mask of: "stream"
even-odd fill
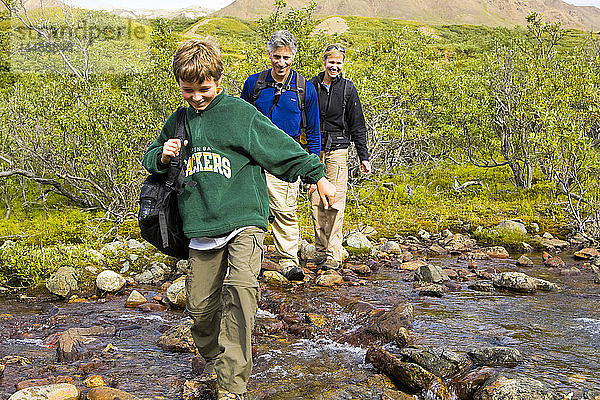
[[[506,346],[518,349],[525,360],[512,373],[542,381],[555,391],[565,394],[600,390],[600,285],[593,283],[593,275],[587,272],[574,276],[563,276],[544,267],[539,255],[530,255],[536,266],[527,268],[516,267],[514,259],[495,259],[478,261],[479,268],[500,271],[518,271],[559,284],[561,291],[518,294],[498,291],[478,292],[467,288],[468,282],[457,281],[457,290],[446,292],[441,298],[420,296],[413,288],[412,273],[379,265],[363,284],[326,288],[305,284],[284,288],[264,287],[254,338],[254,369],[249,385],[249,399],[379,399],[384,388],[393,386],[387,378],[365,361],[366,346],[344,340],[362,323],[356,316],[345,311],[349,304],[359,301],[388,309],[403,301],[414,305],[414,317],[409,344],[424,346],[442,346],[462,354],[471,348],[487,346]],[[181,310],[144,312],[124,307],[127,293],[79,302],[67,303],[50,296],[14,299],[0,299],[0,363],[6,366],[0,382],[0,399],[7,399],[15,391],[15,384],[27,379],[66,375],[81,389],[87,373],[101,375],[106,383],[143,399],[179,399],[184,381],[192,378],[191,361],[193,354],[167,352],[157,345],[158,338],[171,326],[188,319]],[[87,327],[95,325],[111,325],[116,327],[116,336],[105,338],[107,347],[95,358],[60,364],[49,336],[72,327]],[[323,327],[312,334],[284,332],[266,332],[263,328],[283,314],[303,316],[307,313],[322,317]],[[465,268],[467,262],[453,256],[441,256],[428,260],[432,264],[450,268]],[[160,289],[151,285],[136,288],[147,298],[160,294]],[[582,265],[569,254],[561,254],[569,266]]]

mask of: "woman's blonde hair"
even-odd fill
[[[327,46],[324,51],[323,56],[323,60],[326,60],[328,57],[337,53],[342,55],[344,62],[345,60],[345,47],[342,45],[338,43],[334,43]]]
[[[217,45],[209,41],[195,39],[191,39],[182,43],[174,54],[173,63],[173,72],[177,81],[195,82],[201,83],[211,78],[216,82],[221,78],[223,71],[222,57]]]

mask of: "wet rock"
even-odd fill
[[[300,259],[305,260],[310,260],[314,258],[316,253],[316,249],[314,244],[309,244],[306,240],[302,240],[299,251]]]
[[[176,269],[176,274],[179,275],[187,275],[187,274],[189,270],[189,260],[182,259],[177,261],[175,269]]]
[[[180,308],[185,308],[187,296],[186,291],[186,285],[185,280],[175,281],[166,291],[166,296],[168,300],[171,305]]]
[[[354,231],[349,233],[344,242],[347,246],[357,248],[362,248],[371,249],[373,246],[367,237],[363,233],[356,231]]]
[[[446,275],[449,279],[453,280],[458,278],[459,274],[458,273],[455,269],[449,268],[443,268],[442,270]]]
[[[517,378],[513,379],[502,376],[498,376],[485,384],[480,390],[475,393],[474,400],[539,400],[557,400],[560,398],[548,390],[542,382],[529,378]]]
[[[139,306],[137,305],[143,304],[147,302],[147,300],[141,293],[136,290],[133,290],[130,294],[128,298],[125,303],[125,307],[133,308]]]
[[[85,363],[79,364],[77,368],[77,371],[84,374],[88,374],[93,371],[97,370],[103,367],[104,365],[103,361],[101,359],[97,358],[96,359],[92,359],[92,361]]]
[[[438,284],[430,283],[426,283],[419,286],[418,284],[416,288],[420,296],[438,297],[442,297],[447,290],[445,286]]]
[[[417,364],[401,361],[391,353],[379,347],[371,347],[366,354],[366,362],[373,364],[379,370],[383,372],[400,386],[400,388],[414,394],[421,393],[431,390],[435,392],[432,396],[437,396],[437,398],[446,400],[451,398],[446,387],[440,378],[429,372]]]
[[[523,273],[517,272],[506,272],[495,275],[492,280],[494,286],[503,289],[516,292],[523,293],[534,293],[537,289],[537,284],[535,279]]]
[[[0,363],[0,379],[2,378],[4,373],[5,367],[5,365]]]
[[[353,313],[361,315],[372,314],[376,309],[374,306],[369,303],[361,301],[356,301],[347,305],[344,309],[345,312],[349,313]]]
[[[324,327],[328,322],[326,317],[321,314],[313,313],[306,313],[305,317],[307,323],[310,323],[318,327]]]
[[[493,246],[488,248],[484,249],[484,252],[488,255],[493,258],[498,258],[505,259],[510,257],[510,256],[507,250],[502,246]]]
[[[488,260],[492,258],[486,253],[482,251],[471,251],[466,253],[463,257],[459,257],[459,259],[476,260]]]
[[[357,265],[350,264],[349,267],[353,272],[359,275],[364,275],[362,276],[370,275],[372,272],[370,268],[370,267],[365,264],[361,264]]]
[[[410,347],[403,347],[398,353],[401,361],[414,363],[419,365],[440,378],[447,378],[456,374],[460,371],[465,368],[471,363],[469,359],[449,349],[440,347],[426,347],[422,348]]]
[[[203,374],[206,367],[206,361],[201,355],[197,355],[192,358],[191,366],[192,364],[192,372],[194,375],[199,376]]]
[[[191,321],[179,324],[172,327],[163,334],[160,337],[157,344],[165,350],[176,352],[195,352],[195,346],[190,329],[192,325]]]
[[[153,261],[143,272],[134,276],[135,281],[142,284],[149,284],[155,281],[160,281],[165,280],[168,276],[170,272],[169,268],[164,263]]]
[[[417,400],[417,398],[416,397],[397,390],[389,389],[385,389],[381,395],[380,399],[383,400]]]
[[[264,271],[274,271],[281,272],[281,267],[278,263],[273,261],[269,259],[264,259],[261,265],[261,269]]]
[[[537,289],[543,291],[556,291],[560,289],[558,285],[554,283],[544,280],[537,278],[533,278],[537,286]]]
[[[439,245],[435,243],[428,248],[428,251],[435,254],[436,255],[444,255],[448,254],[448,251],[446,249]]]
[[[278,319],[274,318],[261,318],[261,320],[257,322],[257,327],[259,332],[266,334],[276,334],[284,331],[285,327],[284,322]]]
[[[87,394],[87,399],[90,400],[138,400],[138,398],[126,392],[122,391],[118,389],[112,388],[105,386],[100,386],[92,388]]]
[[[161,304],[146,302],[148,303],[141,304],[136,307],[138,309],[144,312],[160,312],[164,311],[168,308],[167,307]]]
[[[115,335],[116,329],[114,326],[95,326],[87,328],[71,328],[60,334],[56,348],[58,361],[61,362],[69,362],[86,358],[97,352],[101,351],[104,346],[103,342],[99,340],[99,337],[107,337]]]
[[[444,282],[449,280],[449,278],[439,266],[427,264],[428,265],[421,266],[415,271],[413,279],[417,281],[436,283]]]
[[[472,400],[475,392],[482,387],[486,380],[492,377],[495,372],[494,369],[487,367],[480,367],[462,374],[452,379],[449,384],[457,396],[461,400]]]
[[[90,375],[92,376],[87,377],[83,382],[86,387],[90,387],[91,388],[101,386],[105,386],[106,384],[103,379],[100,375]]]
[[[588,260],[592,258],[593,257],[600,256],[600,251],[594,248],[584,248],[574,253],[574,257],[580,259]]]
[[[212,400],[217,398],[217,386],[216,381],[212,380],[205,381],[197,380],[189,380],[184,383],[183,388],[181,399],[184,400]]]
[[[534,265],[533,261],[528,257],[524,255],[523,255],[516,261],[516,265],[526,267],[530,267]]]
[[[273,286],[284,286],[289,284],[290,283],[288,279],[280,273],[276,271],[264,271],[262,276],[262,280],[268,285]]]
[[[569,242],[558,239],[553,238],[549,233],[544,233],[545,237],[541,237],[537,235],[533,237],[532,241],[540,247],[549,250],[559,250],[565,248],[569,246]],[[549,235],[550,237],[545,236]]]
[[[50,400],[48,399],[57,400],[78,400],[80,396],[80,391],[75,385],[67,383],[58,383],[49,385],[30,387],[19,391],[10,396],[8,400]]]
[[[398,341],[401,343],[408,337],[407,330],[412,326],[413,312],[413,305],[406,303],[398,303],[394,308],[375,316],[366,328],[366,332],[388,341]]]
[[[61,267],[46,280],[45,285],[49,292],[62,297],[67,297],[78,290],[77,274],[74,268],[70,267]]]
[[[475,365],[481,366],[514,368],[523,362],[523,359],[520,353],[517,349],[500,346],[496,346],[494,347],[486,347],[475,349],[470,349],[467,353]]]
[[[19,382],[15,386],[17,391],[19,391],[31,387],[41,386],[45,386],[53,384],[64,383],[72,383],[73,378],[66,376],[54,376],[56,377],[51,377],[35,379],[31,379]]]
[[[425,261],[421,260],[415,260],[411,261],[405,262],[400,265],[400,270],[416,271],[419,267],[423,266],[427,266],[429,264]]]
[[[519,221],[511,220],[504,220],[498,224],[495,228],[498,231],[502,231],[506,233],[515,233],[524,235],[528,233],[526,229],[525,224]]]
[[[544,261],[544,265],[547,267],[552,268],[556,268],[561,269],[566,267],[566,263],[558,256],[554,256]]]
[[[457,233],[452,236],[448,241],[443,244],[444,247],[451,252],[461,252],[470,250],[476,243],[475,239],[471,239],[468,235],[459,234]]]
[[[400,246],[396,241],[390,240],[381,245],[379,249],[379,251],[384,252],[390,254],[400,255],[403,252]]]
[[[329,270],[324,273],[319,275],[316,279],[315,284],[319,286],[330,287],[341,284],[343,281],[343,279],[339,272],[333,270]]]
[[[96,285],[99,290],[106,292],[116,292],[120,290],[125,286],[126,282],[122,275],[111,270],[105,270],[100,273],[96,278]]]

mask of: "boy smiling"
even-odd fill
[[[173,70],[183,97],[191,107],[186,110],[188,139],[184,144],[175,138],[176,112],[168,118],[159,136],[146,152],[143,159],[143,166],[154,174],[166,173],[170,159],[181,152],[186,160],[186,184],[178,199],[185,234],[191,239],[189,265],[186,283],[187,309],[193,320],[192,335],[199,352],[207,362],[206,374],[216,374],[220,399],[243,399],[252,366],[251,337],[259,296],[259,276],[263,253],[262,244],[268,216],[268,199],[264,169],[285,181],[295,181],[301,176],[305,182],[315,183],[325,203],[332,203],[335,199],[335,189],[324,177],[324,168],[316,156],[307,154],[292,138],[284,134],[250,104],[238,98],[227,95],[219,85],[223,70],[221,56],[217,46],[209,42],[191,39],[183,43],[174,55]]]

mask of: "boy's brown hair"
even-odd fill
[[[173,72],[177,81],[181,81],[201,83],[210,78],[216,82],[221,78],[223,71],[222,57],[217,45],[211,42],[197,39],[191,39],[182,43],[174,54],[173,63]]]

